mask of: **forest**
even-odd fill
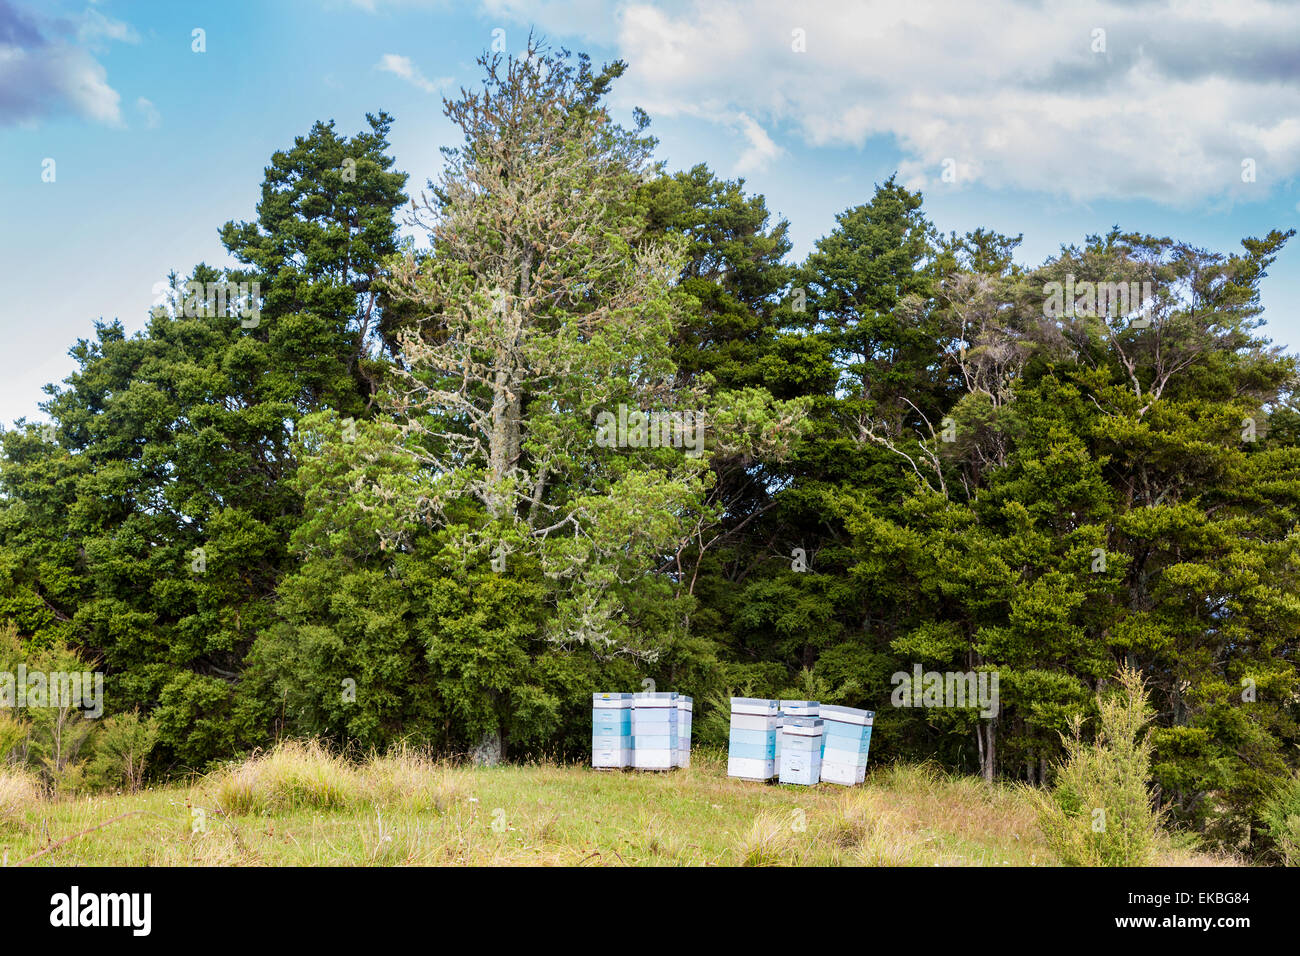
[[[1300,607],[1300,418],[1292,398],[1298,361],[1266,338],[1260,285],[1293,230],[1276,230],[1224,252],[1126,229],[1062,239],[1059,252],[1038,265],[1018,261],[1019,235],[944,232],[897,176],[866,189],[801,263],[792,261],[788,225],[739,179],[664,165],[644,112],[620,124],[607,102],[624,68],[532,42],[526,57],[483,56],[483,83],[444,103],[462,138],[419,188],[389,146],[395,117],[379,110],[353,135],[323,120],[268,159],[253,221],[213,223],[233,264],[172,275],[138,334],[103,318],[70,349],[76,372],[46,389],[45,421],[19,420],[0,437],[0,668],[102,673],[103,719],[70,709],[0,710],[0,759],[31,764],[67,790],[115,787],[202,770],[289,738],[372,751],[407,742],[486,763],[580,758],[590,745],[590,693],[658,688],[695,697],[697,746],[724,746],[729,696],[804,698],[876,711],[872,764],[924,760],[986,780],[1048,785],[1075,717],[1090,721],[1121,666],[1141,671],[1151,703],[1152,788],[1174,824],[1213,844],[1242,848],[1265,826],[1276,790],[1297,773]],[[999,706],[897,706],[895,674],[995,674]]]

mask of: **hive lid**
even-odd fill
[[[858,724],[869,725],[873,722],[875,712],[866,710],[834,705],[822,705],[820,712],[821,716],[826,719]]]
[[[790,717],[785,720],[783,727],[783,732],[798,734],[815,735],[823,731],[823,722],[821,718],[805,717]]]
[[[731,713],[733,717],[740,716],[753,716],[770,718],[775,721],[779,715],[777,701],[773,700],[746,698],[731,698]]]

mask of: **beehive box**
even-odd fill
[[[822,740],[824,733],[823,721],[817,717],[784,717],[780,733],[782,752],[782,760],[779,776],[780,783],[797,784],[809,786],[817,784],[820,778]]]
[[[678,718],[677,693],[642,693],[633,695],[631,718],[633,757],[633,766],[638,769],[671,770],[676,766],[678,742]]]
[[[824,727],[821,780],[842,785],[853,785],[864,781],[871,733],[875,712],[852,708],[827,705],[821,709]]]
[[[728,775],[748,780],[767,781],[776,776],[775,753],[779,706],[776,700],[745,698],[731,698],[731,715],[728,752]]]
[[[625,768],[633,765],[633,738],[631,734],[631,716],[632,694],[593,693],[592,710],[593,733],[592,738],[592,767],[602,769]]]
[[[780,729],[786,717],[818,717],[819,702],[813,701],[793,701],[781,700],[779,704],[778,719],[775,754],[775,769],[778,776],[780,772],[782,743]]]

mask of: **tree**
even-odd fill
[[[97,323],[95,339],[79,341],[72,351],[79,367],[42,407],[55,422],[48,441],[34,429],[5,434],[0,479],[6,497],[0,525],[1,600],[35,643],[62,638],[105,661],[108,704],[115,713],[139,708],[156,716],[160,761],[196,766],[257,741],[269,705],[237,694],[245,657],[256,636],[273,624],[276,587],[289,564],[288,539],[301,517],[301,499],[287,484],[297,465],[290,446],[300,416],[326,405],[359,417],[367,409],[375,308],[372,280],[394,245],[392,210],[406,200],[386,149],[389,117],[370,117],[368,131],[349,141],[324,123],[271,159],[256,223],[226,224],[221,235],[232,255],[252,268],[226,271],[198,265],[185,284],[173,276],[144,333],[127,338],[120,323]]]
[[[362,511],[392,569],[411,580],[432,574],[431,617],[422,629],[428,665],[443,702],[463,724],[483,729],[472,746],[489,761],[501,752],[506,727],[535,727],[537,714],[556,709],[531,673],[560,666],[566,651],[652,663],[684,632],[690,591],[673,556],[717,515],[706,499],[713,451],[783,447],[794,433],[781,430],[797,412],[754,389],[717,410],[709,384],[678,379],[672,353],[673,336],[695,303],[678,284],[685,265],[680,240],[648,235],[638,194],[652,172],[644,115],[630,131],[613,122],[601,101],[623,64],[594,71],[586,57],[572,58],[531,41],[524,58],[483,57],[484,86],[446,103],[447,114],[465,132],[463,145],[446,151],[446,168],[419,209],[432,247],[393,260],[386,296],[403,321],[394,334],[401,350],[383,397],[385,418],[360,426],[355,449],[336,449],[337,422],[315,418],[325,457],[344,466],[311,493],[324,497],[315,554],[336,553],[348,510]]]
[[[465,145],[446,151],[447,165],[426,206],[433,249],[429,258],[397,260],[389,285],[396,299],[417,302],[425,318],[398,336],[404,353],[388,404],[404,432],[401,446],[429,479],[409,500],[409,512],[460,530],[466,541],[486,542],[493,552],[515,549],[537,556],[544,573],[576,585],[559,605],[554,640],[597,637],[621,601],[615,584],[653,564],[652,557],[680,535],[678,514],[695,511],[705,472],[697,456],[650,454],[643,460],[599,445],[596,421],[601,410],[617,416],[619,407],[670,415],[694,415],[687,395],[674,390],[668,341],[681,300],[672,283],[681,266],[679,252],[665,244],[639,242],[641,227],[632,198],[648,166],[652,139],[614,124],[598,101],[623,64],[594,73],[584,57],[575,68],[531,41],[526,58],[480,58],[486,74],[484,89],[447,104],[448,116],[464,130]],[[671,437],[678,448],[701,454],[691,419],[677,419]],[[481,508],[483,525],[476,529],[454,512],[468,501]],[[632,651],[628,636],[608,641]]]

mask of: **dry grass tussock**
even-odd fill
[[[0,765],[0,828],[16,825],[27,810],[45,803],[45,789],[36,775],[22,768]]]
[[[266,814],[306,809],[319,810],[374,808],[405,813],[433,812],[441,814],[453,805],[464,789],[460,781],[465,771],[456,769],[418,749],[402,746],[357,765],[314,742],[288,741],[211,775],[202,788],[221,812],[229,815]]]

